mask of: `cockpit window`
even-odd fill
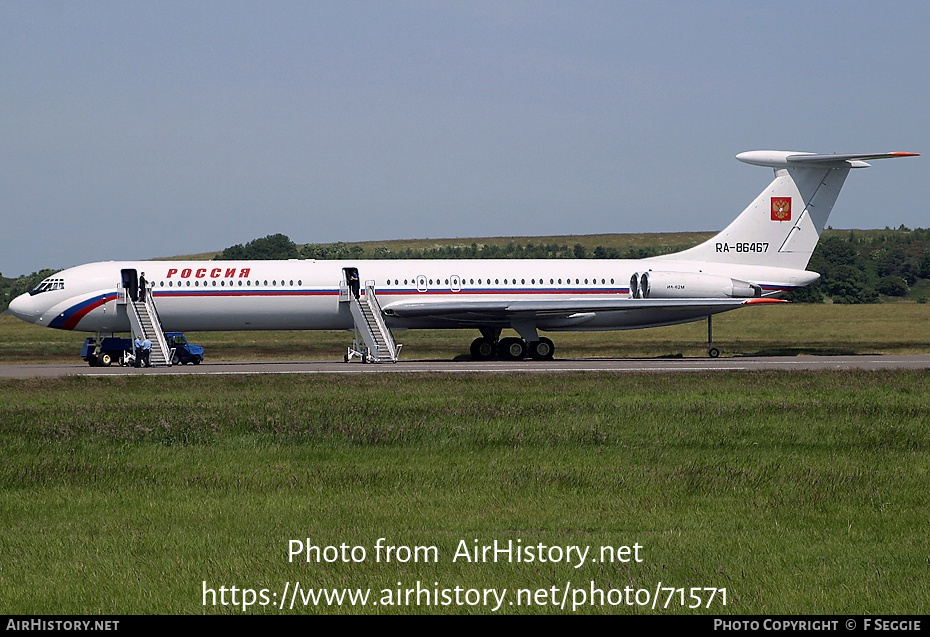
[[[45,292],[64,289],[64,280],[60,278],[50,278],[43,281],[29,292],[30,295],[36,295]]]

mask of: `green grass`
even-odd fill
[[[728,604],[702,612],[766,614],[826,613],[853,614],[926,613],[930,593],[927,488],[930,465],[930,375],[926,372],[791,373],[494,375],[421,375],[78,378],[0,381],[0,609],[7,613],[206,613],[242,611],[202,606],[202,583],[282,591],[286,581],[306,586],[394,588],[439,582],[440,587],[550,588],[595,583],[601,587],[726,587]],[[458,541],[598,546],[640,543],[644,560],[641,564],[468,564],[450,561]],[[391,545],[437,545],[441,556],[437,564],[311,564],[287,562],[288,540],[372,547],[381,536]],[[652,612],[623,606],[586,608],[585,612]],[[558,612],[551,607],[505,607],[505,612]],[[444,612],[487,612],[480,607],[439,609]],[[401,607],[399,612],[432,612],[437,609]],[[354,612],[347,607],[304,612]],[[248,612],[281,612],[256,606]]]
[[[901,354],[930,352],[930,304],[900,302],[871,305],[828,305],[789,304],[741,309],[714,317],[714,342],[726,356],[816,354],[820,355],[882,353]],[[228,332],[188,333],[189,339],[206,347],[206,361],[259,360],[340,360],[353,339],[350,332],[281,332]],[[704,356],[706,351],[706,322],[630,331],[583,333],[547,333],[556,345],[558,358],[598,357]],[[8,315],[0,315],[0,363],[52,362],[80,363],[79,354],[86,334],[41,328],[24,323]],[[432,359],[450,359],[467,354],[469,343],[479,335],[476,330],[416,330],[395,332],[397,341],[404,344],[401,360]]]

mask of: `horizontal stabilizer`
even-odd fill
[[[903,152],[871,153],[857,154],[827,154],[807,153],[792,151],[749,151],[737,154],[736,159],[749,164],[776,168],[797,167],[803,167],[807,166],[819,168],[842,167],[868,167],[864,160],[919,156],[919,153]]]

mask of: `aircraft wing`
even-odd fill
[[[745,305],[765,303],[781,303],[785,300],[762,298],[667,299],[581,299],[518,300],[508,299],[484,301],[463,300],[459,301],[403,301],[387,304],[383,307],[384,314],[404,319],[440,319],[465,323],[507,323],[514,320],[524,321],[562,319],[569,319],[582,315],[603,312],[648,313],[706,315],[722,312]]]

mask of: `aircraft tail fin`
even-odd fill
[[[779,267],[801,270],[806,268],[850,169],[870,166],[863,160],[918,156],[914,153],[901,152],[835,155],[781,151],[751,151],[738,154],[737,159],[746,163],[774,168],[776,177],[763,192],[725,229],[709,240],[688,250],[654,258],[658,260],[694,261]]]

